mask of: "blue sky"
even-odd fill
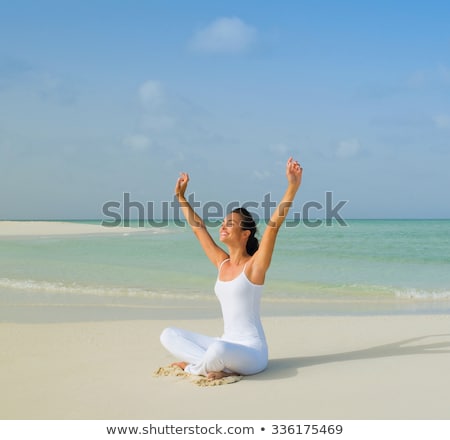
[[[304,166],[304,181],[295,209],[312,200],[324,204],[326,190],[333,192],[333,201],[349,200],[340,214],[348,218],[449,218],[450,112],[450,1],[434,1],[256,1],[30,1],[0,2],[0,219],[41,219],[102,218],[102,205],[108,201],[122,201],[124,191],[140,203],[169,201],[180,170],[190,172],[190,190],[199,202],[261,201],[268,192],[276,202],[285,189],[284,163],[291,154]]]

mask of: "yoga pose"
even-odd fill
[[[259,244],[256,235],[256,224],[250,213],[244,208],[237,208],[227,215],[220,228],[219,240],[228,247],[228,253],[217,245],[207,230],[203,221],[194,211],[185,198],[185,193],[189,179],[188,174],[182,172],[176,184],[175,192],[184,215],[209,259],[218,269],[215,291],[221,305],[224,324],[224,331],[222,337],[210,337],[174,327],[166,328],[161,335],[161,342],[166,349],[180,361],[173,364],[178,366],[188,373],[205,376],[209,379],[219,379],[232,375],[252,375],[264,370],[268,362],[268,350],[266,340],[260,318],[260,301],[266,274],[270,264],[278,231],[286,217],[302,179],[302,169],[298,162],[289,157],[286,167],[288,185],[285,193],[267,225]]]

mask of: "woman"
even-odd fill
[[[185,198],[185,193],[189,179],[187,173],[182,173],[176,184],[175,191],[184,215],[200,243],[207,256],[218,269],[215,291],[221,305],[224,323],[224,332],[222,337],[211,337],[172,327],[165,329],[161,335],[161,342],[167,350],[181,361],[174,363],[187,373],[205,376],[211,380],[233,375],[252,375],[264,370],[268,362],[268,349],[259,314],[260,300],[266,273],[269,267],[278,231],[286,217],[302,179],[302,169],[297,161],[289,158],[286,167],[288,187],[280,203],[269,221],[259,244],[256,236],[256,225],[250,213],[244,208],[234,209],[224,220],[220,229],[219,239],[228,249],[228,253],[217,245],[208,232],[203,221],[194,211]]]

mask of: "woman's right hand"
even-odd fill
[[[175,195],[178,197],[184,197],[184,196],[187,186],[189,179],[189,175],[186,173],[182,172],[176,183],[175,190]]]
[[[286,168],[286,173],[289,185],[290,184],[291,184],[298,189],[300,187],[302,179],[302,175],[303,169],[299,163],[299,162],[290,157],[288,160]]]

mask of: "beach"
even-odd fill
[[[266,371],[232,384],[212,387],[199,387],[183,377],[154,377],[153,373],[158,367],[170,364],[174,359],[164,351],[159,342],[159,333],[169,323],[165,320],[43,324],[0,324],[1,359],[0,366],[0,381],[3,397],[0,410],[3,419],[67,419],[214,420],[245,419],[249,420],[386,419],[423,420],[448,419],[450,404],[450,345],[449,316],[434,316],[320,317],[273,317],[264,319],[270,350],[270,362]],[[215,334],[221,330],[221,320],[182,320],[177,325],[197,331]]]
[[[204,296],[215,275],[202,267],[194,251],[191,263],[206,277],[188,277],[182,272],[183,284],[179,284],[175,271],[167,274],[168,259],[157,265],[164,252],[172,258],[184,259],[193,249],[192,237],[178,231],[161,234],[151,231],[107,237],[87,225],[42,225],[38,228],[28,222],[3,231],[0,295],[2,313],[0,323],[0,384],[4,398],[0,400],[0,415],[3,420],[347,420],[447,420],[450,415],[450,317],[447,298],[426,299],[427,308],[422,298],[394,298],[377,296],[366,301],[364,295],[340,297],[340,293],[320,295],[319,288],[317,302],[305,313],[308,297],[293,297],[287,288],[283,297],[267,297],[262,318],[269,346],[269,365],[265,371],[234,383],[217,386],[199,386],[183,376],[154,377],[154,371],[175,361],[160,344],[159,335],[166,326],[176,326],[214,336],[222,334],[222,321],[215,301]],[[143,285],[149,272],[151,289]],[[283,285],[273,283],[281,292]],[[281,241],[279,253],[285,252]]]
[[[0,221],[0,237],[58,236],[84,235],[97,234],[120,234],[139,231],[135,228],[133,229],[121,227],[113,227],[103,226],[99,224],[86,224],[73,222],[55,221]]]

